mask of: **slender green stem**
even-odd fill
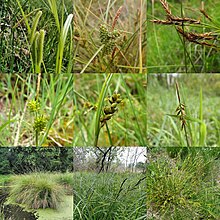
[[[100,119],[102,108],[104,101],[105,96],[113,75],[112,73],[109,73],[102,87],[101,93],[100,94],[97,108],[95,124],[95,134],[94,147],[97,147],[98,145],[98,141],[100,130]]]
[[[111,136],[110,131],[108,127],[107,122],[106,123],[106,127],[109,140],[111,148],[113,145],[113,144]]]
[[[84,73],[84,72],[86,69],[97,55],[102,49],[104,46],[104,44],[99,47],[99,48],[92,57],[81,71],[80,73]]]
[[[35,132],[36,142],[36,148],[38,145],[38,135],[39,135],[38,131]]]

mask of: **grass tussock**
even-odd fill
[[[26,175],[16,176],[12,178],[10,195],[9,199],[10,201],[26,205],[29,208],[37,209],[42,208],[44,209],[47,208],[57,209],[65,194],[65,189],[63,185],[59,184],[59,182],[66,183],[70,181],[68,176],[64,182],[64,176],[58,174],[55,179],[55,177],[49,174],[37,173]]]

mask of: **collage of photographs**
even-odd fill
[[[220,1],[216,0],[103,0],[1,0],[0,9],[0,220],[202,220],[220,220],[220,12]]]

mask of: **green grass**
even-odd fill
[[[145,180],[144,180],[136,187],[134,187],[139,179],[143,178],[143,174],[125,174],[104,173],[100,174],[83,172],[74,173],[75,184],[74,185],[74,202],[73,215],[74,219],[104,219],[108,220],[113,219],[146,219],[146,195]]]
[[[220,145],[219,132],[219,122],[218,124],[219,114],[218,105],[219,75],[190,75],[182,76],[178,79],[177,79],[180,86],[180,92],[182,101],[186,106],[186,115],[193,120],[186,120],[187,124],[186,125],[187,133],[189,140],[190,146],[212,146],[216,147]],[[159,146],[164,147],[175,146],[187,146],[184,132],[181,128],[181,121],[177,118],[171,117],[168,115],[176,115],[175,111],[178,105],[178,101],[176,96],[175,85],[168,88],[166,86],[165,79],[162,81],[158,81],[155,76],[149,76],[148,80],[149,84],[148,89],[148,128],[149,146]],[[206,135],[203,133],[200,121],[203,123],[206,129]],[[202,98],[201,96],[200,88],[202,88]]]
[[[1,85],[1,92],[5,98],[4,104],[5,103],[2,116],[2,124],[0,128],[4,135],[4,136],[0,141],[2,146],[15,146],[19,145],[26,146],[35,145],[34,119],[27,107],[28,102],[37,98],[40,105],[40,112],[47,118],[47,122],[46,127],[43,134],[42,131],[38,137],[39,141],[39,146],[46,145],[58,145],[54,138],[48,140],[48,134],[51,127],[57,118],[57,116],[65,99],[66,94],[72,89],[73,75],[69,74],[56,76],[51,74],[52,75],[45,75],[39,79],[37,75],[31,74],[26,75],[24,74],[3,75]],[[12,123],[16,123],[12,127],[10,126]],[[27,134],[28,138],[23,138]],[[19,111],[23,112],[20,116]]]
[[[35,117],[26,106],[30,101],[37,98],[40,105],[38,114],[42,114],[46,117],[47,121],[44,131],[40,132],[38,136],[38,146],[90,146],[94,144],[96,137],[99,146],[110,146],[110,136],[113,145],[126,146],[146,146],[146,92],[147,76],[142,74],[138,75],[127,75],[113,74],[111,80],[106,88],[106,94],[103,94],[101,100],[101,89],[106,79],[107,75],[98,74],[84,75],[63,74],[58,76],[52,75],[42,75],[39,79],[37,75],[14,74],[16,75],[3,75],[0,86],[0,90],[5,99],[0,130],[3,134],[0,138],[0,142],[2,146],[16,146],[20,145],[25,146],[35,145],[36,141],[36,137],[34,129],[34,123]],[[107,123],[107,126],[101,128],[97,126],[100,118],[103,114],[104,107],[110,105],[107,98],[115,93],[114,92],[120,93],[122,99],[122,103],[118,104],[118,110]],[[84,107],[87,101],[96,106],[100,105],[99,112]],[[108,125],[109,135],[106,133]],[[99,131],[98,136],[95,130]]]
[[[9,183],[10,181],[11,175],[0,175],[0,186],[3,186]]]
[[[48,72],[53,73],[68,72],[72,71],[73,66],[72,53],[73,47],[72,40],[72,23],[73,13],[72,1],[34,1],[18,0],[12,3],[5,1],[1,10],[2,17],[1,21],[4,25],[4,32],[3,37],[0,43],[0,49],[5,58],[1,60],[1,67],[0,71],[4,73],[31,73]]]
[[[25,205],[28,208],[36,209],[43,208],[43,209],[47,208],[58,209],[61,201],[62,201],[65,194],[64,182],[66,186],[70,181],[69,177],[62,174],[57,174],[55,175],[47,173],[33,173],[31,174],[25,175],[13,176],[10,183],[10,194],[8,202],[13,202]],[[62,181],[65,177],[66,181]]]
[[[147,191],[148,219],[197,219],[201,218],[206,219],[216,219],[220,218],[218,205],[220,201],[219,194],[219,183],[217,183],[219,164],[219,157],[217,162],[215,159],[218,151],[210,148],[187,148],[175,148],[177,149],[168,148],[169,153],[173,158],[168,157],[168,156],[164,149],[157,150],[157,153],[152,153],[154,156],[154,160],[149,164],[147,174]],[[177,152],[173,154],[175,150]]]
[[[75,127],[74,134],[74,146],[93,146],[95,139],[95,145],[102,146],[146,146],[146,101],[146,75],[138,75],[134,76],[130,74],[126,75],[113,74],[111,81],[107,87],[105,87],[106,96],[102,91],[102,86],[107,79],[107,75],[100,75],[89,75],[81,77],[77,77],[75,81],[75,87],[74,102],[77,114],[74,117]],[[112,96],[115,92],[120,94],[120,98],[122,99],[122,103],[118,104],[118,111],[115,112],[111,119],[107,121],[107,126],[98,126],[100,116],[102,116],[104,107],[109,105],[109,101],[105,99]],[[86,102],[89,102],[93,105],[97,106],[97,111],[89,109],[84,107]]]
[[[20,175],[1,175],[0,180],[1,185],[7,182],[7,186],[9,191],[9,195],[5,204],[14,204],[24,208],[24,210],[35,211],[41,220],[48,219],[64,219],[68,220],[72,219],[73,201],[73,185],[74,181],[73,178],[73,174],[69,173],[30,173],[32,174]],[[17,214],[19,218],[19,211]]]

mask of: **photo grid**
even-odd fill
[[[0,9],[0,122],[0,220],[139,220],[220,219],[220,107],[219,13],[220,1],[136,0],[101,1],[97,0],[45,0],[39,1],[21,0],[11,1],[3,0]]]

